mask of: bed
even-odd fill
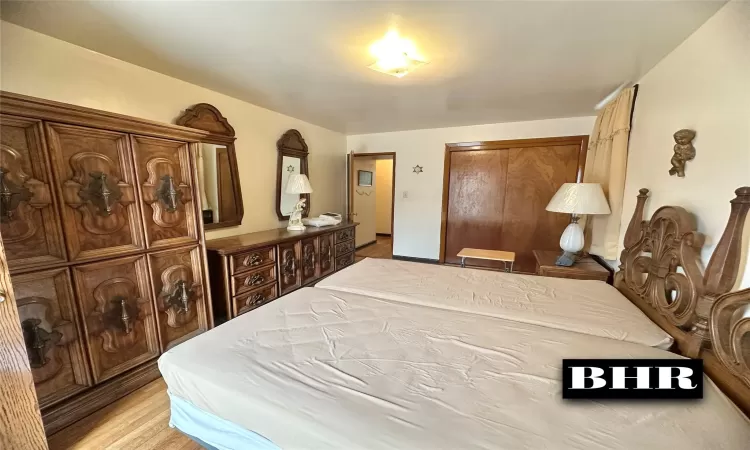
[[[673,342],[671,336],[649,320],[643,312],[613,287],[603,282],[544,277],[392,260],[367,258],[322,280],[315,287],[354,293],[396,301],[514,320],[559,329],[632,342],[668,350]]]
[[[731,293],[739,267],[744,219],[750,209],[750,188],[739,189],[724,233],[703,272],[698,257],[703,242],[692,215],[677,207],[660,207],[648,222],[641,219],[648,193],[643,189],[625,236],[625,245],[615,283],[617,290],[674,339],[678,354],[640,343],[569,329],[553,323],[531,323],[514,315],[503,317],[469,308],[445,308],[426,301],[396,299],[317,287],[294,292],[167,351],[158,361],[172,401],[171,424],[211,449],[355,448],[480,448],[747,449],[750,438],[750,288]],[[703,358],[706,374],[703,400],[695,402],[652,402],[562,401],[561,396],[561,366],[562,358],[679,358]]]
[[[560,399],[561,358],[565,357],[680,358],[675,354],[645,346],[506,320],[307,287],[231,321],[165,353],[158,362],[173,402],[173,425],[214,448],[353,449],[405,448],[414,449],[522,448],[695,449],[745,449],[750,439],[750,422],[709,380],[705,383],[705,398],[701,403],[655,404],[568,403]],[[175,402],[180,416],[174,420]]]

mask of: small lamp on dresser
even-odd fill
[[[576,254],[584,248],[584,234],[578,222],[580,215],[587,214],[610,214],[610,209],[600,184],[596,183],[565,183],[559,189],[546,207],[546,211],[572,214],[571,223],[566,227],[559,242],[563,252],[554,263],[559,266],[571,266],[575,261]]]
[[[314,192],[308,178],[305,174],[290,174],[285,191],[288,194],[308,194]],[[299,201],[295,205],[294,209],[290,215],[289,223],[287,229],[291,231],[305,231],[305,226],[302,221],[302,216],[306,201],[305,197],[300,195]]]

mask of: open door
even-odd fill
[[[26,348],[12,287],[3,245],[0,239],[0,405],[4,405],[0,409],[0,449],[44,449],[48,448],[27,355]]]

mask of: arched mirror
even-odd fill
[[[277,163],[277,213],[279,220],[288,220],[290,216],[301,196],[306,198],[306,202],[302,216],[307,217],[309,213],[311,201],[310,194],[292,194],[285,192],[290,176],[294,174],[303,174],[309,177],[308,166],[308,149],[307,145],[299,132],[294,129],[290,129],[281,136],[277,143],[278,158]]]
[[[242,198],[235,151],[235,131],[218,109],[208,103],[200,103],[189,108],[177,119],[176,124],[206,131],[211,133],[201,142],[197,156],[197,169],[203,208],[204,229],[208,230],[240,225],[244,214]]]

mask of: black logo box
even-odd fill
[[[562,392],[562,399],[663,399],[703,399],[703,361],[699,359],[563,359],[562,372],[563,387]],[[681,367],[691,369],[693,374],[688,377],[694,389],[682,389],[674,378],[671,389],[659,389],[659,367]],[[601,369],[605,372],[599,377],[607,383],[600,388],[578,389],[573,389],[573,367],[596,367]],[[613,389],[613,367],[625,367],[625,376],[630,377],[636,377],[636,367],[650,367],[648,381],[649,389],[636,389],[637,380],[633,378],[624,379],[625,389]],[[585,379],[585,386],[590,387],[594,382],[590,379]],[[593,372],[588,368],[585,372],[589,377]],[[677,370],[672,368],[672,373],[677,374]]]

